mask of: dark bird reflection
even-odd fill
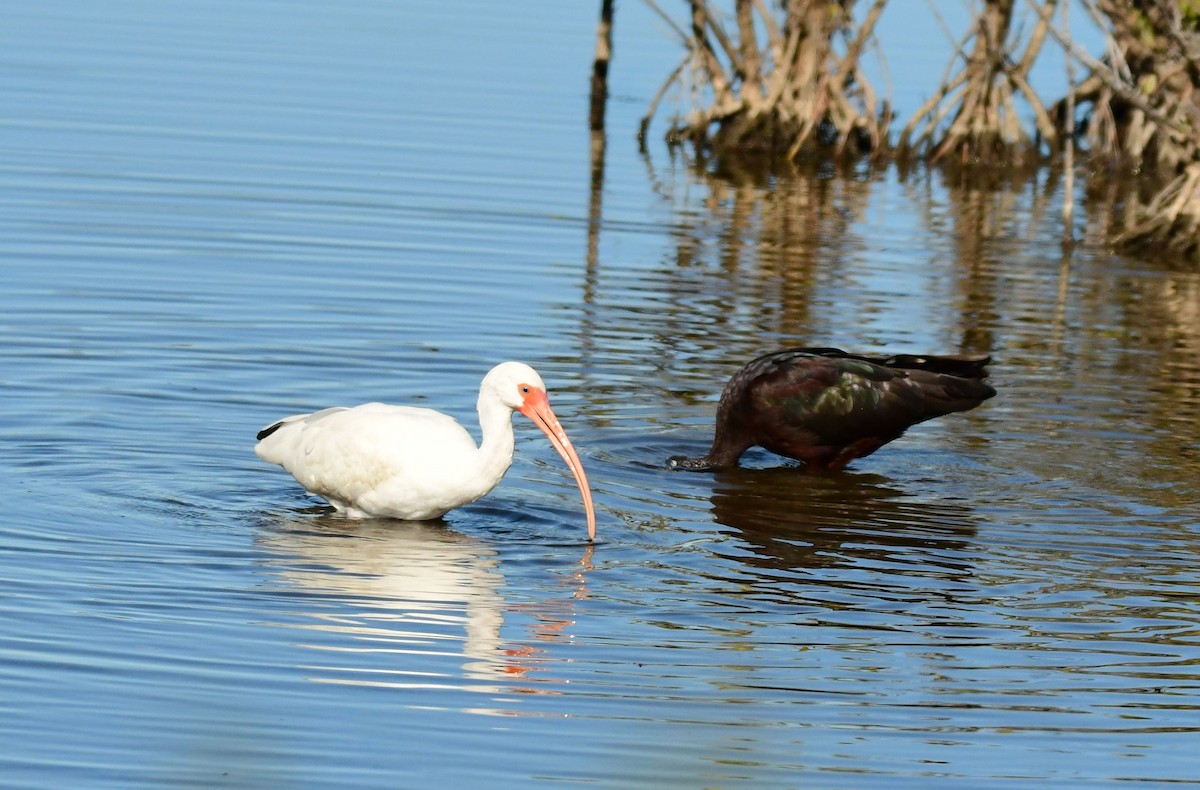
[[[348,519],[340,516],[299,514],[271,519],[257,532],[256,545],[270,553],[265,561],[273,575],[311,602],[303,628],[328,634],[328,638],[315,638],[313,647],[341,658],[321,662],[326,681],[404,688],[413,676],[421,676],[420,686],[428,688],[430,667],[443,665],[446,655],[460,655],[462,676],[473,681],[523,678],[545,658],[544,643],[561,640],[574,620],[574,599],[586,596],[585,577],[593,547],[588,546],[576,572],[565,579],[565,595],[532,604],[508,607],[502,593],[506,585],[497,551],[486,542],[457,532],[443,522]],[[532,619],[527,639],[509,641],[502,632],[506,612],[519,611]]]
[[[961,578],[972,569],[968,547],[977,530],[968,502],[930,496],[914,496],[896,487],[887,478],[872,474],[805,475],[792,468],[750,469],[734,468],[715,472],[712,499],[713,520],[734,530],[752,554],[739,556],[741,564],[758,569],[768,578],[778,573],[794,578],[796,570],[887,566],[896,572]],[[824,575],[821,583],[834,583],[836,576]]]

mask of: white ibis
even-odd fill
[[[589,540],[594,540],[596,515],[583,467],[571,443],[550,406],[545,386],[539,374],[528,365],[509,361],[496,366],[483,378],[477,402],[482,438],[478,447],[469,433],[454,419],[431,409],[370,403],[350,408],[338,407],[288,417],[263,428],[257,435],[256,454],[264,460],[282,466],[310,493],[324,498],[338,511],[353,517],[386,517],[410,520],[436,519],[454,508],[477,500],[497,486],[511,464],[514,447],[511,413],[519,410],[542,430],[571,470],[581,491],[586,512]]]

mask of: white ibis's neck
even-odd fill
[[[499,482],[511,464],[514,448],[514,437],[512,423],[512,409],[503,404],[493,392],[485,390],[480,392],[477,405],[481,430],[481,441],[479,449],[480,478],[489,482],[492,487]]]

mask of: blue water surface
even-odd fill
[[[1061,186],[1046,176],[997,192],[950,183],[935,173],[810,173],[764,182],[698,172],[659,142],[660,118],[642,155],[633,135],[651,97],[681,55],[671,33],[644,5],[620,4],[604,166],[595,176],[585,115],[597,9],[588,4],[238,2],[66,2],[11,7],[0,31],[0,467],[8,492],[0,539],[0,784],[13,787],[558,787],[976,787],[1194,784],[1200,676],[1198,275],[1108,251],[1096,216],[1080,215],[1071,254],[1059,247]],[[285,414],[373,400],[436,406],[474,430],[477,383],[493,364],[513,357],[537,366],[590,474],[599,513],[599,543],[587,545],[579,494],[551,447],[518,415],[515,465],[492,495],[429,524],[344,520],[251,452],[256,430]],[[744,469],[694,475],[665,469],[667,456],[705,451],[722,383],[749,357],[786,345],[837,345],[868,351],[991,352],[997,397],[975,411],[928,423],[838,476],[809,476],[765,452],[749,453]],[[946,54],[911,37],[893,71],[940,73]],[[896,79],[900,104],[922,99],[909,79]],[[889,16],[888,42],[909,22]]]

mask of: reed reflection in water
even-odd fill
[[[767,179],[742,173],[653,172],[664,213],[674,225],[671,253],[651,266],[603,265],[590,267],[585,299],[595,302],[579,325],[581,348],[598,349],[602,363],[587,370],[598,397],[636,397],[653,419],[661,419],[653,404],[672,402],[684,423],[711,427],[711,413],[725,380],[741,365],[762,353],[793,346],[829,345],[866,353],[989,353],[998,397],[976,412],[920,432],[976,444],[975,451],[1036,475],[1100,478],[1126,495],[1162,482],[1183,493],[1200,474],[1200,320],[1200,274],[1167,270],[1082,244],[1065,250],[1058,242],[1057,181],[1015,176],[1004,184],[954,182],[938,171],[914,171],[897,181],[894,175],[865,169],[856,173],[794,172]],[[638,232],[614,221],[607,234],[623,240]],[[879,468],[894,447],[858,469]],[[1031,436],[1045,452],[1026,449]],[[618,389],[636,380],[637,392]],[[1097,234],[1083,227],[1084,242]]]

